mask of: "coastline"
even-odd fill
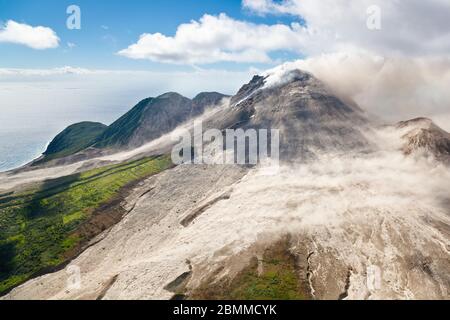
[[[9,161],[5,160],[1,160],[0,163],[0,173],[6,173],[11,172],[22,169],[35,161],[39,159],[43,156],[43,154],[48,147],[51,142],[51,140],[47,140],[46,144],[45,145],[41,150],[37,152],[27,160],[21,161],[16,163],[18,164],[13,164],[9,165],[2,169],[2,165],[6,164],[7,166],[8,162]]]

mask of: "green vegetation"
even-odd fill
[[[120,198],[126,187],[144,178],[162,171],[172,166],[169,155],[153,158],[147,158],[122,164],[112,165],[65,177],[47,181],[40,186],[17,195],[13,194],[0,195],[0,293],[5,292],[40,272],[59,265],[75,254],[76,247],[88,240],[86,237],[93,236],[92,232],[88,233],[78,232],[84,223],[94,218],[98,210],[102,209],[104,215],[111,215],[115,208],[108,208],[107,204]]]
[[[42,162],[71,155],[85,149],[93,144],[99,136],[103,134],[107,128],[107,126],[103,124],[94,122],[81,122],[68,127],[55,137],[49,145],[46,151],[44,152],[45,158],[39,162]]]
[[[262,261],[264,268],[263,273],[259,275],[258,272],[254,268],[243,273],[235,280],[234,287],[230,293],[230,298],[233,299],[256,300],[301,300],[306,298],[299,292],[299,284],[295,269],[289,264],[285,262],[287,261],[276,259]]]
[[[235,300],[304,300],[309,298],[298,274],[295,258],[288,251],[286,241],[282,241],[265,250],[263,261],[258,261],[258,258],[253,258],[249,265],[237,275],[234,279],[215,282],[211,279],[207,281],[189,296],[190,299]]]

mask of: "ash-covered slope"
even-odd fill
[[[432,155],[439,160],[450,163],[450,134],[439,127],[431,120],[427,118],[417,118],[411,120],[398,123],[397,128],[402,131],[402,138],[404,142],[403,151],[405,154],[409,155],[415,152],[419,152],[421,151]]]
[[[222,112],[210,126],[219,128],[268,129],[280,129],[280,154],[283,160],[296,160],[311,157],[318,152],[345,151],[359,151],[369,148],[369,143],[362,133],[369,126],[369,121],[363,111],[355,105],[345,103],[334,95],[317,79],[311,74],[298,70],[293,70],[283,76],[284,81],[275,81],[276,75],[269,73],[263,76],[256,76],[247,84],[242,87],[236,95],[231,98],[230,108]]]
[[[267,176],[255,169],[248,170],[233,166],[213,166],[183,165],[147,180],[139,186],[125,204],[128,213],[122,221],[93,241],[91,246],[64,270],[37,278],[13,290],[3,299],[169,299],[175,296],[187,298],[244,298],[253,297],[255,284],[269,289],[258,291],[259,297],[280,298],[278,288],[291,288],[293,281],[284,282],[286,271],[289,279],[295,279],[293,290],[298,290],[298,296],[319,299],[449,299],[450,239],[448,199],[450,172],[442,167],[433,169],[428,163],[418,163],[397,153],[379,157],[375,154],[359,158],[330,155],[303,166],[283,168],[278,175]],[[278,266],[293,266],[282,270],[271,264],[270,251],[274,245],[283,253],[276,257]],[[74,270],[80,270],[80,287],[67,287]],[[285,237],[282,247],[276,244]]]

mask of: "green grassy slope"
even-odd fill
[[[100,148],[109,147],[123,146],[130,138],[141,124],[142,119],[144,112],[147,107],[154,99],[152,98],[148,98],[141,101],[134,107],[132,109],[117,120],[108,127],[103,134],[99,136],[94,146]]]
[[[48,161],[57,158],[68,156],[76,153],[92,145],[100,135],[104,133],[107,128],[107,126],[103,124],[94,122],[82,122],[80,123],[74,124],[68,127],[55,137],[49,145],[44,153],[45,157],[43,161]]]
[[[153,158],[147,158],[122,164],[108,166],[61,178],[47,181],[38,188],[24,192],[18,195],[5,194],[0,196],[0,294],[9,290],[47,268],[58,266],[73,255],[74,248],[90,239],[83,239],[87,235],[77,231],[88,221],[94,217],[97,209],[112,201],[116,200],[124,189],[132,183],[149,176],[160,172],[172,166],[169,155]],[[107,210],[103,213],[105,218],[112,213]]]

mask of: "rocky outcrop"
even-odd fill
[[[402,149],[405,154],[409,155],[416,152],[424,152],[433,156],[437,159],[450,164],[450,134],[439,127],[430,119],[426,118],[417,118],[411,120],[398,123],[397,128],[402,131],[402,137],[404,144]]]

